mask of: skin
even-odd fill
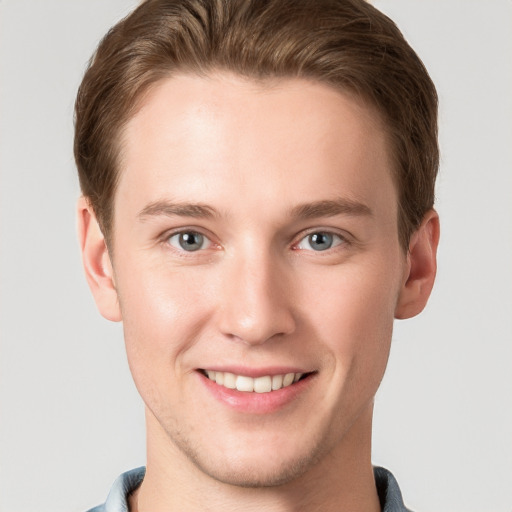
[[[128,358],[133,377],[146,406],[148,462],[146,478],[131,502],[131,510],[276,510],[380,510],[371,465],[371,425],[374,396],[385,371],[394,319],[411,317],[423,309],[434,282],[439,227],[437,213],[429,211],[411,241],[408,253],[400,247],[397,229],[397,192],[393,182],[386,132],[377,114],[359,100],[319,83],[292,78],[259,83],[221,72],[205,77],[182,75],[164,80],[152,89],[124,131],[120,181],[116,195],[112,249],[110,255],[91,208],[85,199],[79,200],[79,230],[86,274],[101,314],[112,321],[123,321]],[[252,369],[294,367],[312,374],[295,398],[273,412],[257,413],[236,410],[211,395],[197,369],[234,366]],[[204,242],[199,251],[186,251],[179,245],[179,231],[202,233]],[[308,237],[313,233],[332,233],[333,246],[319,252]]]

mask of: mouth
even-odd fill
[[[227,389],[235,390],[248,393],[271,393],[291,386],[296,383],[309,377],[314,372],[304,373],[290,373],[271,375],[266,375],[253,378],[245,375],[238,375],[233,373],[203,369],[198,370],[211,381]]]

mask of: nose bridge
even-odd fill
[[[222,297],[220,328],[224,334],[238,339],[248,344],[261,344],[278,335],[284,335],[293,332],[295,325],[287,282],[288,278],[286,267],[280,259],[268,250],[249,249],[242,254],[233,255],[226,267],[224,293]]]

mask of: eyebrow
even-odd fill
[[[322,200],[298,205],[291,209],[290,213],[291,217],[305,220],[323,217],[331,217],[339,215],[360,216],[371,216],[372,212],[370,208],[363,203],[343,198],[331,200]],[[219,216],[218,211],[210,205],[199,203],[174,203],[170,201],[162,200],[150,203],[139,212],[138,217],[142,220],[152,217],[161,216],[177,216],[197,218],[206,218],[211,219]]]
[[[212,207],[208,205],[199,203],[195,204],[189,203],[175,203],[164,200],[152,202],[141,210],[138,215],[139,219],[144,220],[150,217],[161,216],[166,216],[170,217],[175,216],[179,216],[197,218],[212,218],[218,216],[218,212]]]
[[[310,203],[306,203],[294,207],[291,211],[291,215],[297,218],[306,220],[321,217],[331,217],[339,215],[360,216],[372,216],[373,214],[372,210],[365,204],[360,202],[344,198],[338,198],[340,199],[328,200],[323,200]]]

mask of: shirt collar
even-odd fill
[[[124,473],[117,478],[112,487],[105,503],[102,507],[98,507],[88,512],[129,512],[128,504],[129,496],[139,487],[143,480],[146,471],[145,467],[140,467]],[[411,512],[404,505],[401,492],[395,477],[387,469],[380,467],[374,467],[374,474],[378,493],[381,505],[382,512]]]

